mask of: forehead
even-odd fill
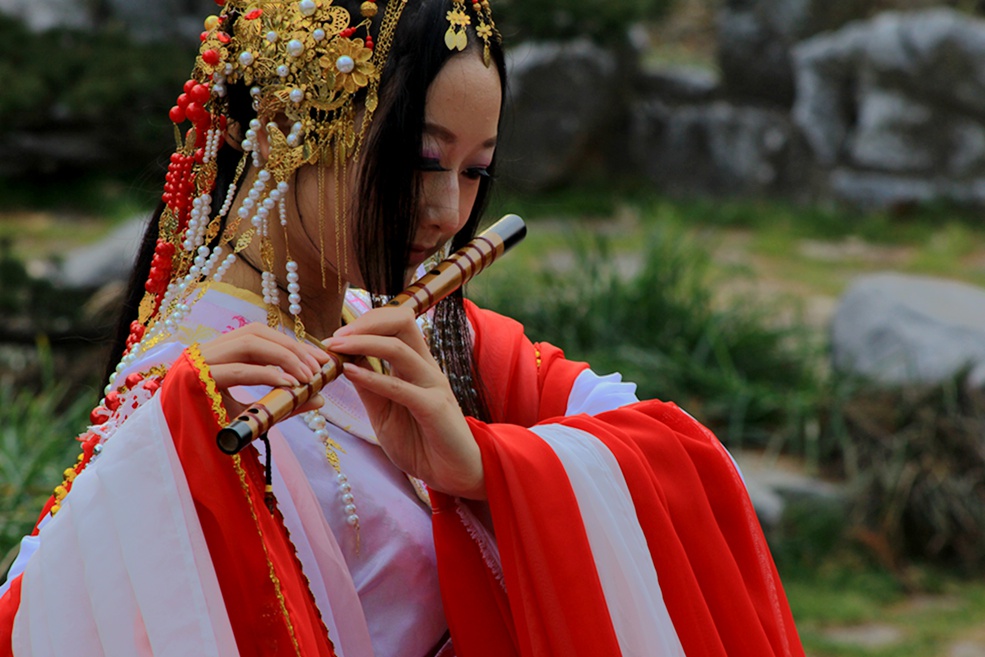
[[[444,124],[447,120],[462,124],[473,124],[487,128],[491,124],[494,135],[501,108],[502,90],[500,76],[495,66],[485,66],[478,52],[467,51],[453,56],[447,61],[433,81],[428,91],[426,106],[427,120]]]

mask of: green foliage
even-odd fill
[[[985,432],[985,392],[965,386],[960,377],[944,384],[890,388],[863,387],[854,391],[841,409],[847,448],[845,452],[846,468],[856,486],[853,522],[864,531],[869,544],[895,564],[912,557],[929,559],[977,573],[985,572],[985,450],[981,439]]]
[[[575,265],[570,269],[547,268],[531,272],[510,270],[511,281],[484,288],[480,301],[520,320],[533,339],[544,338],[563,347],[570,358],[589,361],[597,372],[620,371],[625,378],[638,384],[641,397],[674,400],[716,431],[726,443],[766,446],[778,440],[797,450],[804,443],[820,387],[811,365],[815,355],[807,333],[797,328],[778,326],[768,309],[745,300],[723,305],[715,296],[708,252],[676,229],[656,226],[646,237],[638,270],[625,275],[606,238],[578,236],[574,239]]]
[[[62,470],[74,464],[81,447],[73,438],[88,424],[88,415],[95,402],[95,395],[69,399],[69,382],[55,383],[49,351],[43,347],[39,349],[43,362],[44,380],[40,390],[17,389],[7,381],[0,381],[0,562],[32,527],[45,502],[62,479]],[[0,564],[0,573],[9,564]]]
[[[0,235],[0,317],[20,322],[23,326],[41,332],[59,328],[64,329],[78,316],[80,304],[66,303],[70,296],[64,291],[59,291],[47,280],[32,278],[27,272],[24,265],[13,253],[13,241]]]
[[[0,139],[11,133],[26,131],[65,134],[80,130],[98,134],[97,145],[120,164],[125,164],[129,155],[146,162],[170,145],[167,113],[189,72],[193,44],[158,43],[152,44],[132,43],[124,31],[108,29],[92,33],[63,29],[37,34],[30,33],[19,21],[0,15]],[[160,120],[147,120],[151,110]]]
[[[675,0],[609,0],[602,2],[595,0],[543,0],[537,3],[521,0],[498,0],[495,4],[495,19],[499,28],[509,42],[532,39],[554,40],[587,37],[602,43],[616,43],[625,41],[627,28],[635,22],[656,20],[664,16],[673,5]]]

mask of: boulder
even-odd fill
[[[935,278],[883,272],[858,278],[839,301],[832,326],[832,355],[835,369],[890,385],[942,382],[951,379],[965,368],[970,368],[970,383],[976,386],[985,385],[985,290],[968,284]]]
[[[523,44],[508,51],[509,93],[497,158],[500,174],[511,186],[526,190],[542,190],[568,182],[581,170],[606,157],[606,149],[623,116],[615,55],[587,41],[565,43]]]
[[[979,201],[981,187],[985,186],[985,22],[945,8],[915,12],[887,12],[871,20],[854,23],[837,32],[808,39],[793,49],[798,93],[792,115],[810,145],[819,164],[837,170],[831,188],[840,197],[856,200],[858,188],[873,188],[882,205],[938,198]]]
[[[789,107],[794,99],[794,79],[790,50],[798,41],[824,31],[838,28],[850,21],[868,15],[876,3],[872,0],[726,0],[718,15],[718,59],[726,92],[732,98],[763,101]]]
[[[757,107],[735,105],[722,101],[705,104],[673,106],[658,99],[637,102],[630,119],[630,152],[642,175],[664,190],[673,193],[749,194],[784,193],[803,188],[807,174],[803,144],[785,112]]]
[[[56,270],[49,274],[49,278],[62,287],[89,289],[101,288],[109,284],[128,280],[149,218],[145,215],[139,215],[123,223],[100,241],[73,250],[67,253]]]
[[[94,17],[90,3],[73,0],[46,0],[42,2],[35,0],[0,0],[0,13],[13,18],[19,19],[32,31],[39,32],[57,28],[71,28],[84,29],[91,28],[94,24]]]
[[[191,41],[201,32],[203,19],[210,13],[215,13],[216,7],[214,0],[0,0],[0,13],[21,19],[31,31],[40,32],[56,28],[69,28],[90,29],[105,24],[122,24],[130,37],[140,41],[156,41],[177,37]]]

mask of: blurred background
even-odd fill
[[[472,297],[525,323],[529,336],[555,343],[601,372],[620,371],[646,395],[675,401],[715,431],[738,458],[781,571],[809,656],[980,656],[985,654],[985,154],[985,3],[959,0],[494,0],[495,19],[509,46],[510,89],[492,214],[516,211],[531,224],[527,242],[471,286]],[[174,136],[167,114],[188,75],[204,17],[216,9],[211,0],[0,0],[0,570],[7,569],[18,541],[79,451],[73,437],[83,430],[102,389],[108,336],[139,235],[160,194]]]

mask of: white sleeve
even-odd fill
[[[578,375],[571,390],[565,415],[587,414],[592,415],[616,409],[639,401],[636,395],[636,384],[622,381],[622,376],[618,373],[601,376],[587,368]]]

